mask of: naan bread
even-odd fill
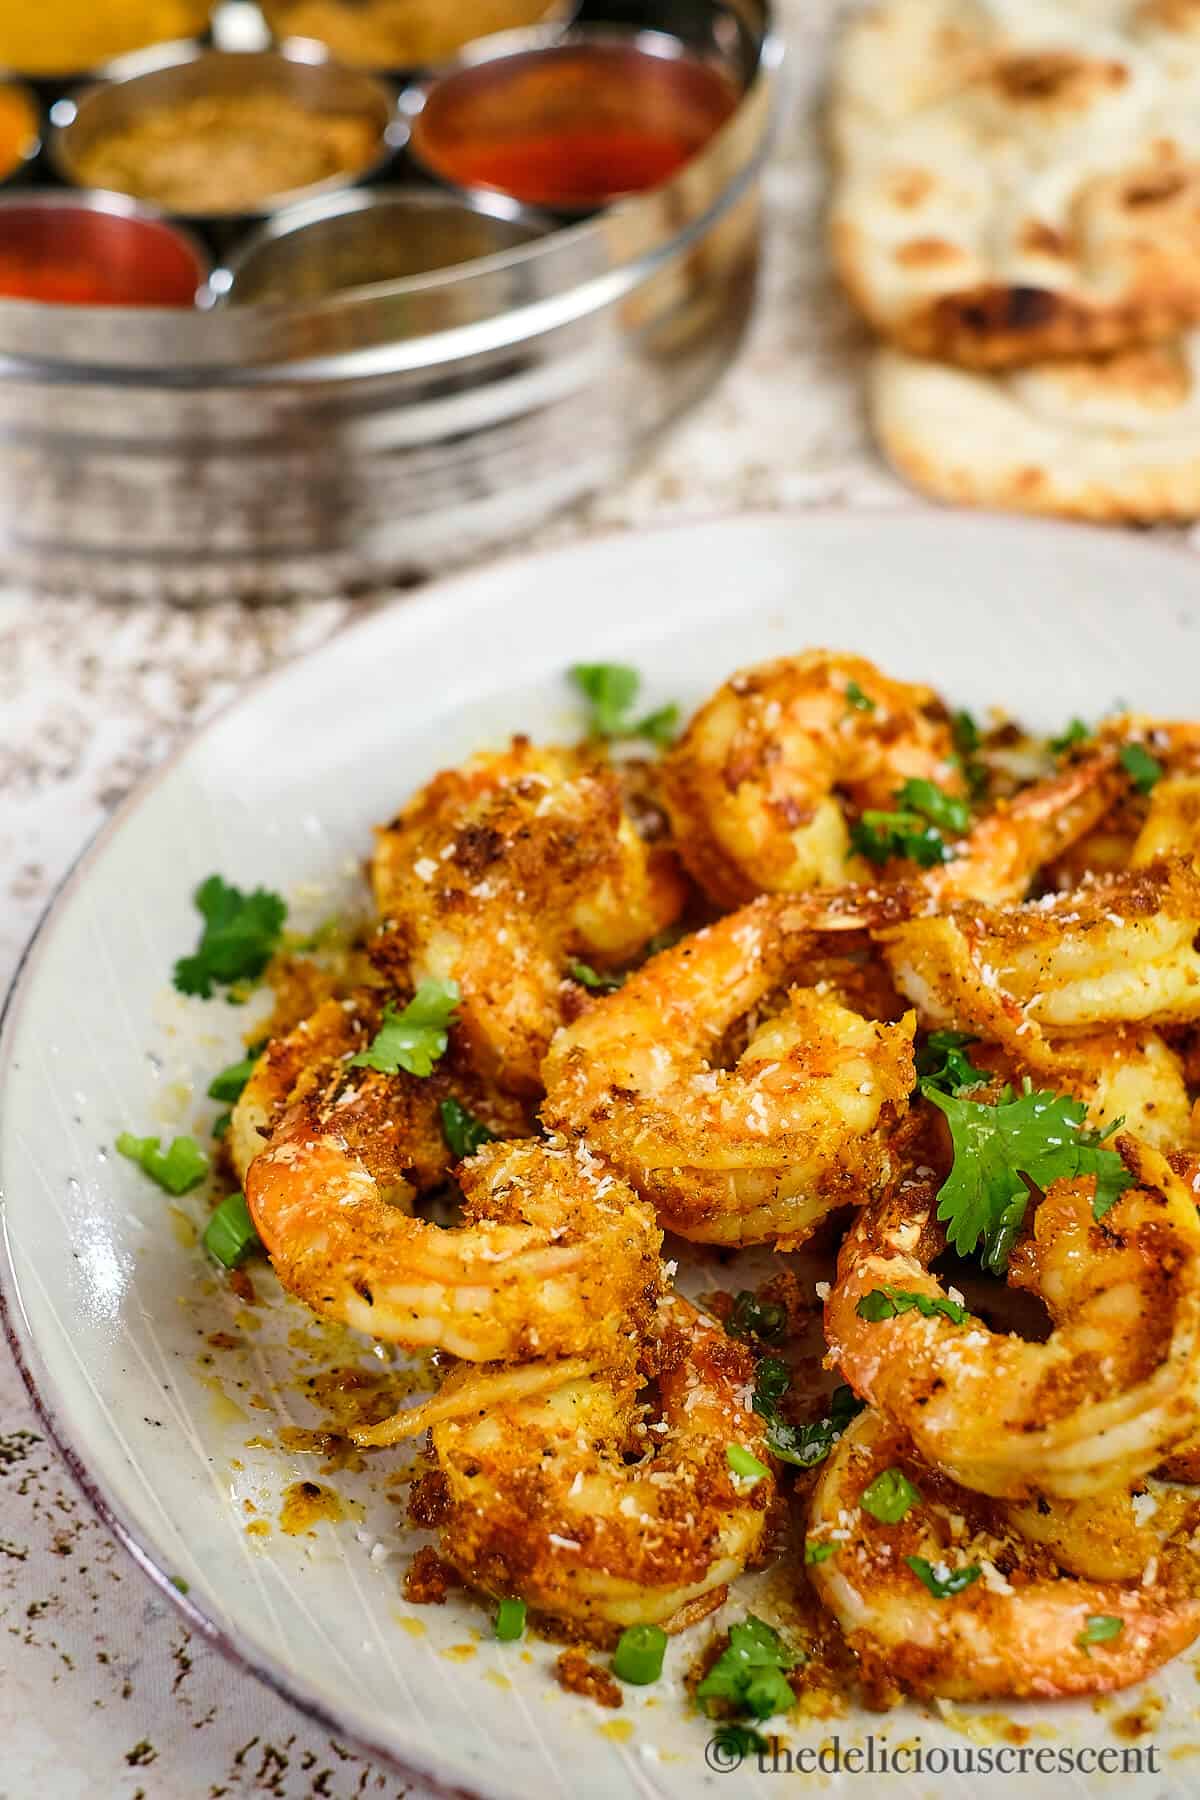
[[[870,375],[871,418],[880,446],[899,472],[925,491],[945,501],[1106,521],[1189,520],[1200,516],[1200,332],[1168,343],[1133,348],[1096,359],[1067,359],[997,376],[967,371],[886,349],[876,352]]]
[[[1200,0],[882,0],[844,35],[835,74],[830,124],[838,168],[830,220],[834,256],[852,300],[880,333],[908,349],[975,367],[1000,367],[1160,340],[1200,321]]]

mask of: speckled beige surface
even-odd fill
[[[167,1800],[264,1793],[292,1800],[416,1792],[318,1730],[195,1641],[90,1513],[44,1440],[14,1368],[0,1356],[0,1785],[0,1800],[120,1796]],[[0,592],[0,988],[65,868],[115,803],[197,721],[278,660],[311,649],[372,601],[330,601],[248,612],[232,606],[185,614],[152,607],[119,610]],[[870,453],[860,406],[860,359],[866,342],[833,288],[820,247],[821,170],[813,105],[837,0],[786,0],[796,104],[769,183],[775,215],[765,303],[750,346],[726,384],[635,480],[540,534],[546,544],[586,532],[746,508],[797,508],[815,504],[895,505],[908,499]]]

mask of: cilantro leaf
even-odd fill
[[[754,1482],[770,1476],[771,1470],[742,1445],[730,1443],[727,1447],[726,1453],[728,1465],[733,1475]]]
[[[938,829],[916,812],[890,812],[867,809],[851,827],[850,844],[852,850],[874,864],[880,865],[899,857],[910,859],[923,868],[930,868],[952,860],[952,854]]]
[[[767,1341],[780,1337],[787,1327],[787,1309],[778,1302],[760,1300],[753,1290],[741,1290],[735,1297],[734,1304],[725,1322],[725,1328],[728,1335],[739,1338],[752,1338]]]
[[[620,990],[628,976],[622,974],[600,973],[587,963],[575,960],[568,964],[568,973],[571,979],[591,991],[610,993]]]
[[[1077,1645],[1090,1655],[1089,1645],[1110,1641],[1120,1635],[1124,1628],[1124,1621],[1118,1617],[1110,1615],[1089,1615],[1086,1620],[1084,1629],[1075,1640]]]
[[[953,1031],[936,1031],[929,1034],[923,1047],[916,1053],[916,1067],[918,1076],[944,1093],[953,1093],[985,1083],[990,1077],[974,1066],[964,1052],[968,1046],[980,1040],[970,1034]]]
[[[1140,744],[1130,743],[1123,746],[1119,753],[1119,761],[1131,780],[1136,791],[1141,794],[1148,794],[1164,774],[1164,765]]]
[[[926,1559],[917,1555],[907,1555],[904,1560],[933,1596],[940,1599],[958,1594],[978,1579],[981,1573],[979,1566],[969,1565],[950,1570],[943,1563],[937,1567],[947,1569],[943,1575]]]
[[[954,1146],[954,1165],[939,1193],[938,1218],[948,1225],[949,1242],[961,1254],[968,1255],[982,1242],[984,1267],[1002,1274],[1023,1221],[1029,1195],[1027,1180],[1044,1191],[1054,1180],[1090,1175],[1095,1178],[1093,1216],[1099,1219],[1134,1181],[1116,1152],[1099,1147],[1116,1125],[1099,1133],[1082,1129],[1087,1109],[1079,1100],[1030,1087],[1018,1097],[1007,1087],[995,1106],[946,1094],[922,1082],[921,1091],[948,1119]]]
[[[969,829],[971,818],[969,806],[962,798],[950,794],[928,779],[910,778],[903,783],[896,796],[900,809],[917,812],[941,830],[961,834]]]
[[[946,1296],[932,1296],[926,1293],[902,1290],[886,1284],[861,1296],[856,1307],[857,1315],[870,1322],[877,1322],[915,1310],[924,1317],[944,1316],[957,1326],[963,1324],[969,1316],[965,1307]]]
[[[1048,740],[1048,747],[1056,756],[1060,756],[1075,747],[1087,741],[1092,736],[1091,731],[1085,722],[1078,717],[1074,717],[1060,734]]]
[[[452,981],[433,980],[421,983],[412,999],[401,1011],[389,1003],[385,1005],[380,1029],[368,1049],[352,1057],[349,1066],[370,1068],[390,1075],[402,1070],[419,1077],[428,1077],[448,1046],[448,1030],[455,1017],[455,1009],[460,998],[459,987]]]
[[[863,1491],[860,1497],[861,1507],[881,1523],[894,1524],[902,1521],[914,1505],[920,1504],[921,1493],[897,1466],[882,1470]]]
[[[752,1408],[767,1421],[766,1437],[769,1449],[780,1460],[802,1468],[813,1468],[826,1459],[850,1422],[862,1409],[862,1404],[847,1385],[838,1386],[830,1397],[830,1410],[825,1418],[799,1425],[780,1417],[777,1403],[790,1386],[791,1378],[786,1364],[775,1358],[765,1358],[759,1363]]]
[[[728,1646],[696,1689],[696,1697],[708,1712],[708,1701],[723,1701],[760,1719],[788,1710],[795,1703],[795,1695],[784,1674],[801,1660],[765,1622],[753,1615],[748,1615],[746,1620],[730,1625]]]
[[[238,1100],[257,1064],[257,1056],[253,1052],[240,1061],[230,1065],[214,1076],[207,1089],[208,1098],[231,1103]]]
[[[195,891],[194,902],[205,922],[195,953],[174,963],[173,982],[179,992],[210,999],[214,984],[226,985],[259,978],[278,945],[288,908],[280,895],[260,888],[246,894],[214,873]]]
[[[474,1155],[484,1144],[496,1141],[496,1135],[455,1098],[448,1097],[439,1102],[439,1112],[444,1136],[451,1151],[460,1160]]]
[[[730,1759],[736,1758],[743,1760],[752,1755],[769,1754],[772,1747],[762,1735],[751,1727],[739,1724],[727,1723],[718,1727],[711,1742]]]
[[[858,711],[870,713],[876,711],[876,702],[864,692],[858,683],[852,679],[847,681],[845,689],[845,696],[849,707]]]
[[[139,1138],[124,1131],[115,1139],[115,1147],[121,1155],[137,1163],[150,1178],[172,1195],[181,1196],[203,1181],[208,1169],[208,1159],[191,1136],[176,1137],[164,1153],[158,1135]]]
[[[974,756],[982,746],[982,735],[972,714],[966,708],[956,712],[951,719],[951,728],[956,751],[965,759]]]
[[[679,709],[674,703],[663,706],[636,722],[628,716],[641,686],[639,673],[630,666],[612,663],[574,664],[567,673],[590,704],[589,735],[605,739],[624,738],[645,738],[661,746],[673,741],[679,723]]]

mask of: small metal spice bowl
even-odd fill
[[[50,158],[58,173],[70,184],[122,192],[197,224],[262,218],[297,199],[344,189],[379,172],[403,139],[392,90],[373,76],[333,63],[320,45],[294,42],[285,51],[241,52],[185,48],[124,59],[109,70],[106,79],[53,108]],[[311,179],[289,180],[297,156],[307,155],[317,174]]]
[[[0,186],[27,175],[41,148],[41,109],[35,93],[25,84],[0,78]]]
[[[470,48],[454,65],[405,90],[400,104],[410,122],[409,154],[426,172],[467,192],[493,191],[570,216],[583,216],[630,195],[650,191],[670,182],[716,135],[736,111],[743,91],[738,69],[722,56],[698,53],[677,37],[659,31],[585,26],[553,39],[537,32],[506,34]]]
[[[408,186],[354,191],[297,205],[277,215],[250,238],[209,284],[213,299],[234,304],[291,304],[317,301],[339,293],[362,290],[474,265],[533,241],[551,228],[550,221],[500,198],[467,200],[441,189]],[[444,329],[450,317],[443,292],[430,325]]]
[[[261,10],[274,37],[285,42],[298,36],[325,43],[331,53],[348,66],[402,74],[434,66],[458,54],[465,44],[505,31],[550,23],[564,27],[578,11],[579,0],[286,0],[284,0],[261,0]]]
[[[40,191],[8,194],[0,198],[0,300],[34,300],[54,306],[192,308],[210,267],[199,244],[156,212],[117,195]]]

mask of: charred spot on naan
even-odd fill
[[[1044,50],[1004,55],[994,62],[985,77],[1004,100],[1019,107],[1037,109],[1043,113],[1084,111],[1098,98],[1126,86],[1130,78],[1127,66],[1116,60],[1087,58],[1068,51]]]

